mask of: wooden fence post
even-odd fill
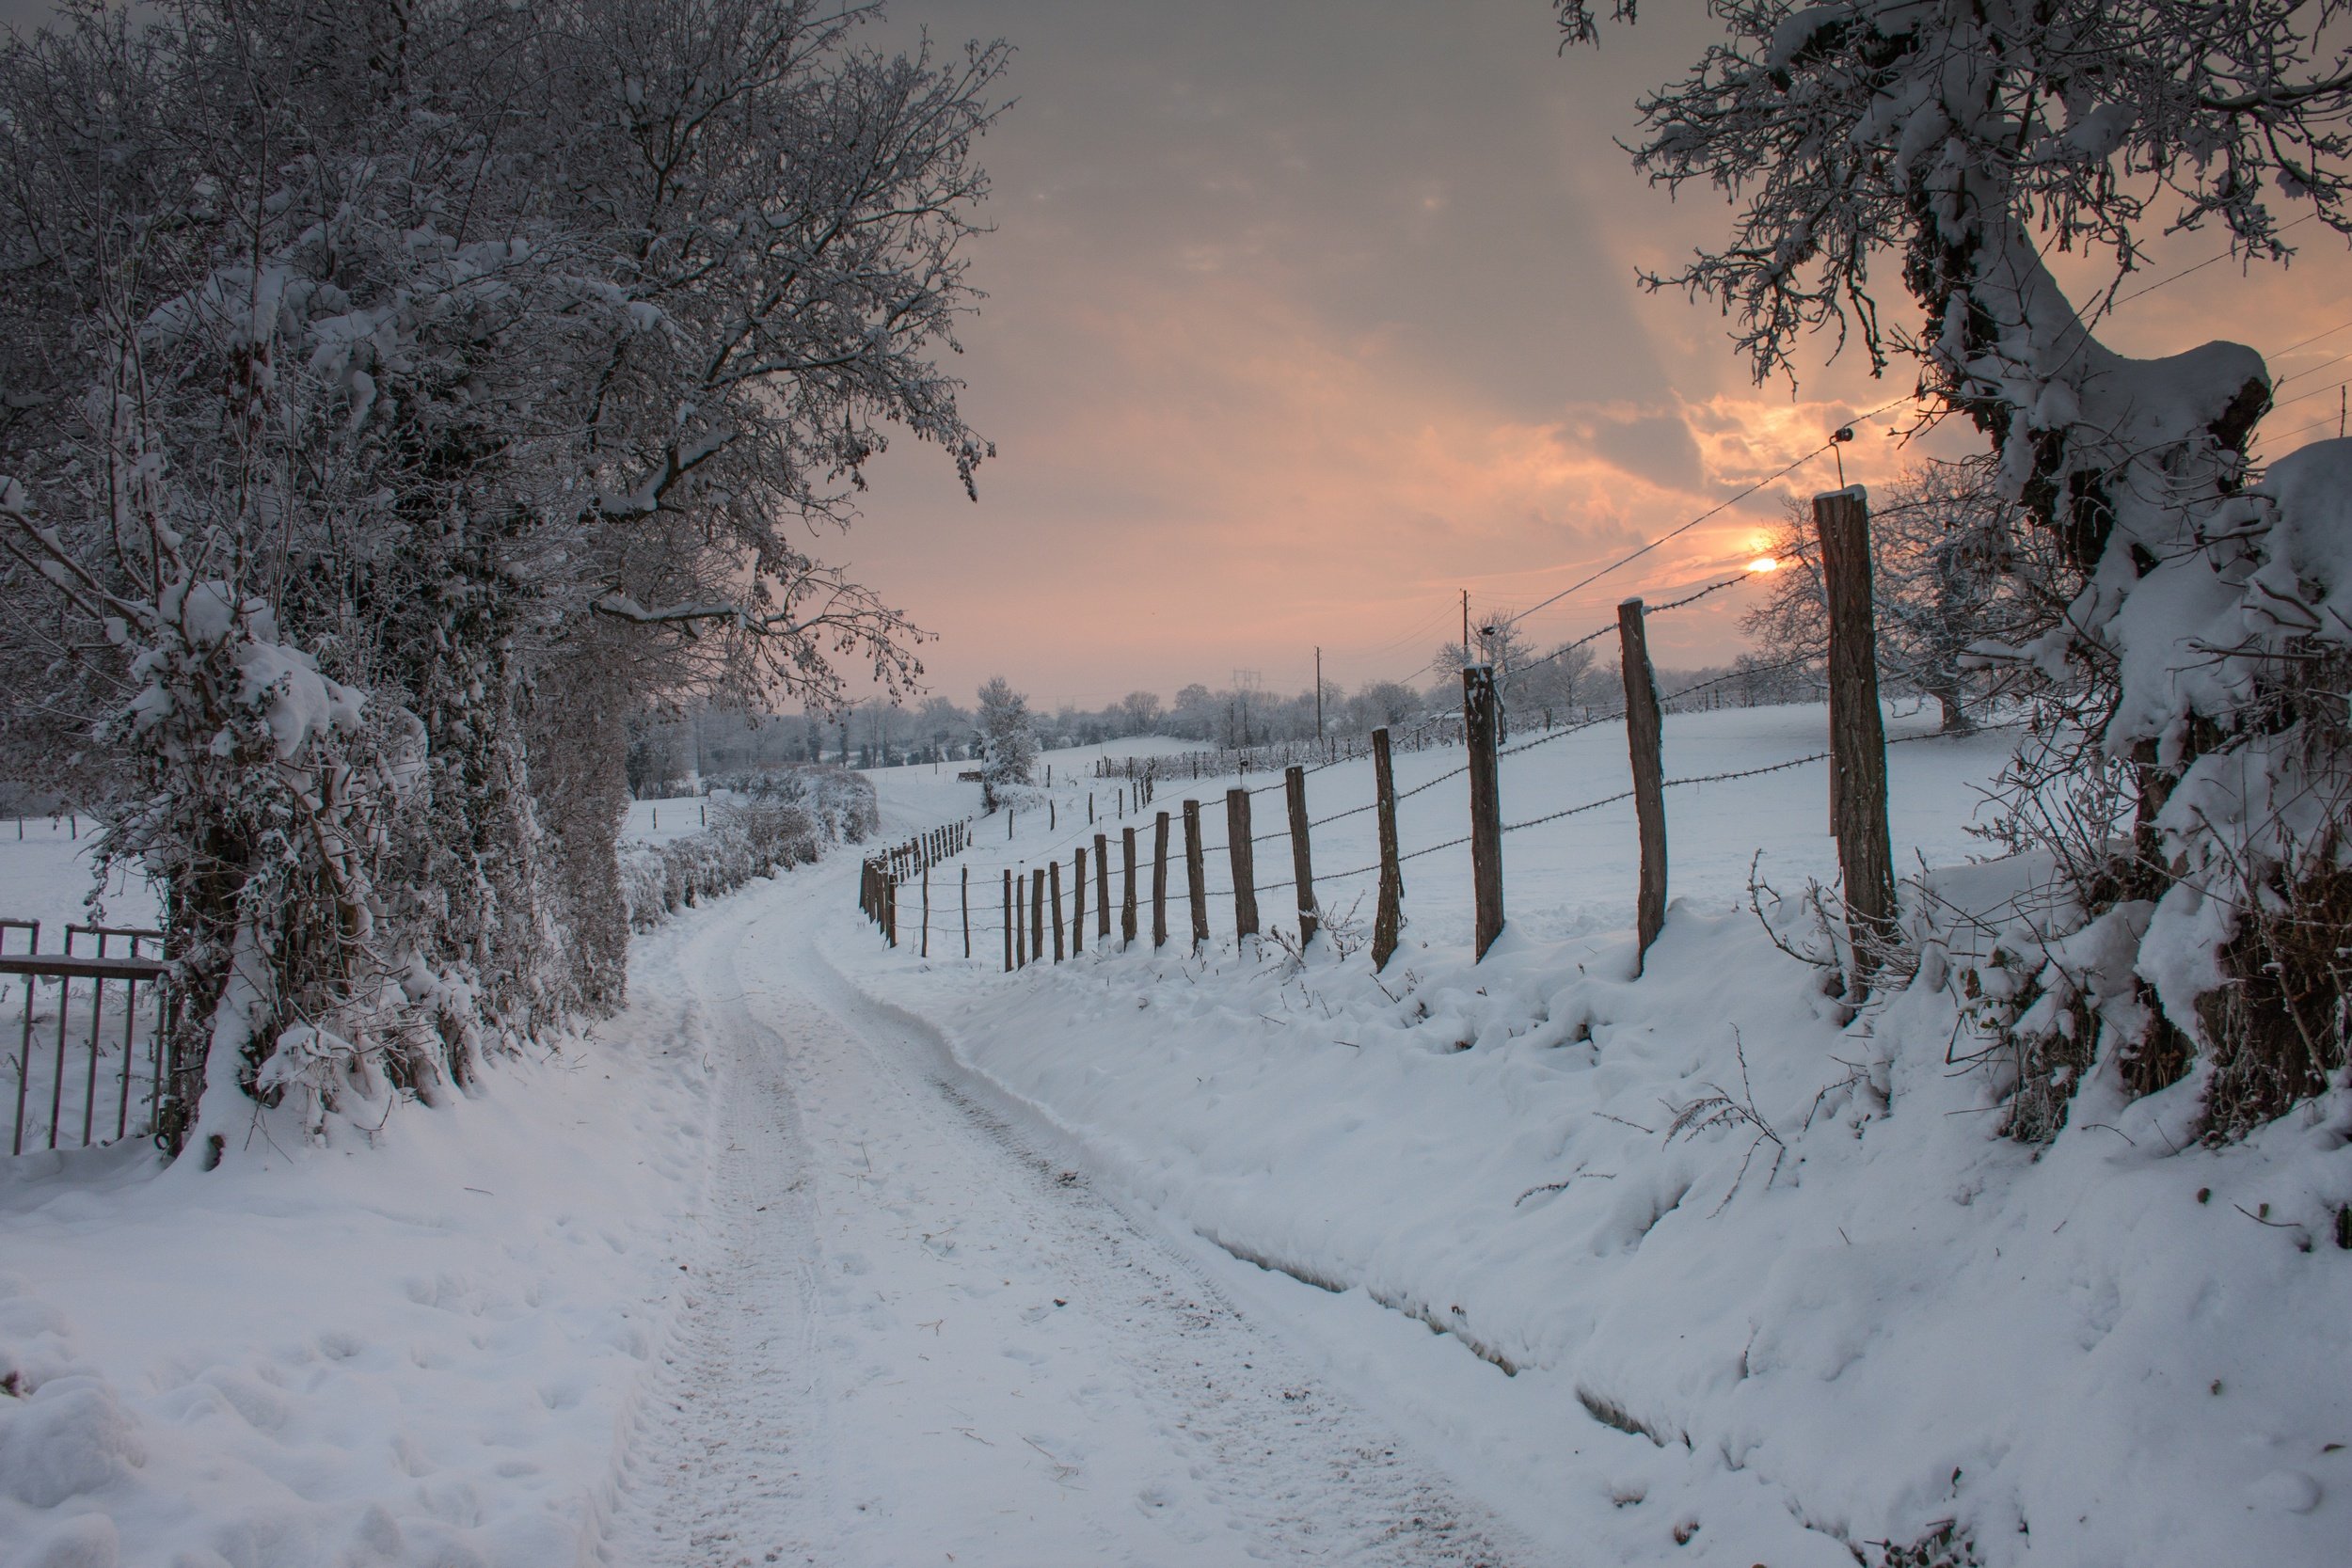
[[[1462,672],[1475,914],[1475,957],[1481,959],[1505,926],[1501,838],[1502,829],[1499,798],[1498,718],[1493,668],[1484,664],[1466,667]]]
[[[1309,818],[1306,802],[1304,768],[1294,764],[1285,772],[1285,789],[1301,950],[1316,936],[1319,921],[1312,885]]]
[[[1073,905],[1071,930],[1071,949],[1073,956],[1083,952],[1084,934],[1087,908],[1087,849],[1081,845],[1074,850]]]
[[[1044,900],[1047,878],[1041,871],[1032,871],[1030,875],[1030,899],[1028,938],[1031,962],[1041,962],[1044,958]],[[1054,880],[1058,882],[1057,870]]]
[[[1226,796],[1229,860],[1232,874],[1237,938],[1259,934],[1260,927],[1254,884],[1254,846],[1251,840],[1250,793],[1245,788],[1237,786],[1229,789]]]
[[[1204,847],[1201,839],[1200,801],[1188,798],[1182,806],[1185,836],[1184,852],[1192,945],[1195,952],[1204,948],[1208,939],[1208,923],[1205,882]]]
[[[1122,829],[1123,886],[1120,914],[1122,947],[1131,947],[1136,937],[1137,926],[1137,897],[1136,881],[1137,861],[1136,829],[1131,825]]]
[[[1057,831],[1057,812],[1056,800],[1049,797],[1049,834]]]
[[[1012,873],[1009,867],[1002,870],[1002,902],[1003,910],[1002,926],[1004,971],[1009,974],[1014,968],[1014,934]]]
[[[1094,837],[1096,888],[1098,911],[1098,938],[1106,944],[1111,932],[1107,840],[1105,833],[1097,832]]]
[[[1088,821],[1090,826],[1095,822],[1096,814],[1095,809],[1094,793],[1089,791],[1087,798],[1088,807]]]
[[[970,867],[967,863],[961,868],[960,892],[963,943],[963,957],[968,960],[972,955],[969,898]]]
[[[1154,842],[1154,860],[1152,888],[1152,928],[1154,949],[1165,946],[1168,937],[1166,911],[1167,898],[1167,870],[1170,831],[1169,814],[1164,812],[1156,814]]]
[[[1390,731],[1384,726],[1373,731],[1373,749],[1380,870],[1372,951],[1375,971],[1383,970],[1396,948],[1401,928],[1402,882]]]
[[[930,906],[929,866],[928,861],[921,871],[921,928],[918,957],[928,958],[929,919]]]
[[[1065,936],[1063,923],[1062,879],[1060,874],[1058,858],[1049,863],[1048,873],[1051,894],[1053,959],[1057,964],[1065,959]]]
[[[1014,884],[1014,901],[1012,912],[1014,930],[1014,949],[1015,968],[1025,967],[1030,960],[1025,914],[1028,898],[1030,874],[1025,870],[1017,874]]]
[[[1887,812],[1885,745],[1878,689],[1867,496],[1858,486],[1814,498],[1814,518],[1821,551],[1829,626],[1829,685],[1833,807],[1852,957],[1849,992],[1856,1001],[1866,996],[1878,952],[1895,933],[1896,897]]]
[[[898,944],[897,897],[898,884],[895,878],[884,877],[883,896],[886,920],[886,929],[889,945],[895,948]]]
[[[1641,856],[1638,896],[1636,976],[1640,975],[1646,953],[1661,929],[1668,897],[1668,858],[1662,788],[1662,719],[1646,646],[1643,601],[1632,597],[1620,603],[1618,613],[1627,728]]]

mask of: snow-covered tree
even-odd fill
[[[806,550],[807,529],[837,526],[891,425],[943,447],[966,485],[984,453],[934,360],[971,297],[959,254],[984,182],[969,159],[1002,52],[890,57],[853,47],[868,8],[791,0],[373,0],[328,10],[290,0],[183,0],[160,19],[85,0],[50,29],[0,43],[0,619],[38,615],[77,652],[16,696],[101,737],[122,785],[107,847],[163,879],[184,1076],[166,1099],[174,1141],[199,1113],[228,1135],[243,1089],[326,1112],[385,1072],[421,1092],[470,1072],[481,1053],[619,1000],[625,936],[613,854],[631,715],[652,695],[694,687],[838,703],[847,661],[895,691],[920,672],[905,618]]]
[[[1040,748],[1035,719],[1025,695],[1014,690],[1004,676],[990,677],[978,689],[978,729],[984,752],[983,783],[985,810],[994,811],[1002,789],[1032,783]]]
[[[2017,644],[2048,631],[2063,615],[2070,576],[2028,528],[2019,507],[2001,498],[1986,462],[1917,465],[1869,499],[1874,598],[1880,678],[1891,689],[1931,696],[1939,704],[1943,733],[1963,733],[1974,727],[1969,706],[1994,690],[1994,676],[1970,665],[1970,650],[1991,639]],[[1826,594],[1809,506],[1791,501],[1766,549],[1778,564],[1740,625],[1757,641],[1764,663],[1820,663],[1827,654]]]
[[[1726,34],[1686,76],[1645,99],[1637,166],[1665,185],[1711,184],[1739,205],[1732,237],[1651,285],[1682,289],[1724,309],[1757,375],[1788,371],[1804,334],[1825,327],[1884,369],[1899,353],[1918,361],[1924,392],[1989,437],[2003,490],[2047,530],[2082,585],[2049,633],[2006,651],[2058,683],[2096,689],[2097,761],[2122,777],[2130,830],[2102,882],[2083,889],[2083,919],[2103,924],[2123,959],[2067,980],[2100,1034],[2095,1079],[2145,1088],[2201,1063],[2210,1127],[2224,1133],[2320,1090],[2345,1063],[2343,960],[2346,874],[2341,863],[2352,775],[2340,699],[2352,637],[2341,602],[2347,457],[2326,442],[2286,460],[2250,492],[2246,443],[2270,402],[2270,375],[2252,348],[2215,341],[2146,361],[2116,354],[2094,336],[2099,312],[2137,266],[2149,228],[2220,231],[2247,258],[2284,258],[2290,211],[2345,235],[2352,78],[2340,0],[2062,0],[2031,6],[1967,0],[1715,0]],[[2070,301],[2044,263],[2049,247],[2104,252],[2116,270],[2094,301]],[[1556,0],[1570,41],[1597,36],[1593,0]],[[1885,309],[1891,288],[1909,299],[1908,318]]]
[[[1152,733],[1159,723],[1162,716],[1162,704],[1157,694],[1147,690],[1136,690],[1130,693],[1119,703],[1119,711],[1124,726],[1123,733],[1133,736]]]
[[[1423,710],[1423,700],[1410,687],[1395,681],[1369,682],[1349,699],[1349,710],[1358,728],[1365,732],[1381,727],[1391,727],[1405,723]]]

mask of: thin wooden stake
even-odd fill
[[[1198,952],[1206,946],[1209,933],[1205,881],[1204,848],[1201,836],[1200,801],[1189,799],[1182,803],[1185,836],[1184,855],[1193,951]]]
[[[1122,829],[1123,886],[1120,915],[1122,946],[1131,947],[1136,940],[1137,929],[1137,898],[1136,882],[1137,860],[1136,829],[1131,825]]]
[[[1025,870],[1019,873],[1016,879],[1013,915],[1015,929],[1015,968],[1025,967],[1032,960],[1025,920],[1025,912],[1028,900],[1031,874]]]
[[[1062,921],[1063,913],[1062,880],[1057,858],[1049,863],[1048,873],[1051,894],[1053,959],[1057,964],[1065,959],[1065,938]]]
[[[1867,996],[1874,961],[1894,932],[1897,907],[1887,812],[1885,744],[1878,688],[1867,497],[1858,487],[1816,497],[1813,503],[1828,605],[1832,772],[1839,858],[1852,958],[1849,992],[1855,1001]]]
[[[1632,597],[1621,603],[1618,612],[1627,730],[1641,855],[1637,902],[1637,976],[1662,927],[1668,896],[1668,854],[1662,788],[1662,718],[1646,648],[1643,600]]]
[[[1167,875],[1170,831],[1169,813],[1156,813],[1154,838],[1154,858],[1152,886],[1152,929],[1154,949],[1164,947],[1168,941],[1167,908]]]
[[[963,948],[963,957],[968,960],[972,956],[971,928],[969,900],[970,866],[967,864],[960,868],[960,901],[961,915]]]
[[[1107,842],[1105,833],[1097,832],[1094,837],[1096,888],[1098,911],[1098,938],[1106,944],[1111,933],[1111,920],[1109,888]]]
[[[1302,949],[1316,937],[1319,922],[1312,882],[1309,816],[1306,801],[1304,767],[1294,765],[1285,771],[1285,785],[1296,905]]]
[[[1002,927],[1004,967],[1005,973],[1009,973],[1015,968],[1014,954],[1013,879],[1010,868],[1002,870],[1002,903],[1003,911]]]
[[[1402,920],[1401,906],[1403,892],[1390,731],[1382,726],[1373,733],[1376,813],[1380,870],[1372,951],[1375,971],[1383,970],[1398,944]]]
[[[1087,850],[1082,845],[1074,850],[1073,905],[1071,930],[1071,949],[1073,956],[1083,952],[1087,907]]]
[[[927,862],[921,873],[921,931],[919,948],[919,957],[928,958],[929,922],[930,907],[929,865]]]
[[[1045,957],[1044,935],[1044,902],[1047,878],[1042,870],[1030,872],[1029,945],[1031,962],[1042,962]]]
[[[1475,918],[1475,956],[1481,959],[1503,928],[1505,923],[1501,838],[1502,829],[1499,800],[1498,716],[1492,666],[1476,664],[1462,671]]]
[[[1250,793],[1238,785],[1226,792],[1229,859],[1232,873],[1237,937],[1260,934],[1259,914],[1254,885],[1254,846],[1251,840]]]

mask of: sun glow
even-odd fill
[[[1768,573],[1779,569],[1781,563],[1775,559],[1770,556],[1760,556],[1748,563],[1748,570],[1756,573]]]

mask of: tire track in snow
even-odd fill
[[[758,884],[733,901],[740,915],[680,955],[686,982],[706,1006],[713,1050],[726,1056],[724,1139],[686,1320],[634,1451],[609,1560],[635,1565],[871,1564],[1162,1564],[1196,1568],[1223,1563],[1502,1564],[1502,1529],[1402,1450],[1391,1435],[1245,1317],[1188,1263],[939,1074],[936,1044],[837,982],[814,948],[814,929],[848,899],[839,873]]]

